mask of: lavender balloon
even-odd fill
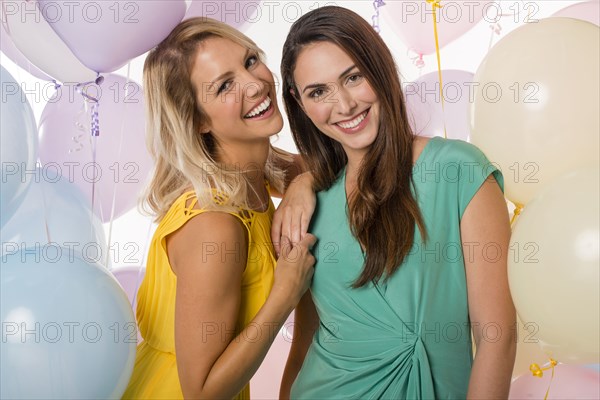
[[[434,53],[436,48],[434,34],[432,5],[425,1],[403,0],[386,1],[385,6],[381,8],[385,20],[400,39],[410,50],[423,55]],[[464,34],[471,29],[484,17],[493,18],[500,8],[491,0],[483,0],[475,2],[467,0],[455,0],[450,2],[442,1],[442,7],[436,9],[439,46],[443,47]]]
[[[186,12],[186,2],[182,0],[132,1],[90,1],[86,0],[75,2],[71,1],[39,0],[42,15],[52,28],[67,45],[79,60],[90,69],[99,72],[111,72],[126,64],[129,60],[146,52],[162,41],[183,18]]]
[[[145,146],[145,125],[142,89],[138,84],[120,76],[108,74],[100,86],[88,86],[86,94],[99,99],[99,136],[93,138],[90,134],[91,118],[87,101],[70,86],[64,86],[50,99],[43,112],[40,121],[40,158],[43,168],[52,168],[59,171],[68,182],[73,182],[82,190],[94,212],[104,223],[120,216],[135,205],[146,182],[146,177],[152,163]]]
[[[447,138],[469,141],[470,129],[468,115],[470,103],[473,99],[473,90],[478,89],[474,81],[474,75],[469,72],[458,70],[442,70],[442,77],[443,84],[441,88],[437,71],[426,74],[417,80],[406,85],[404,91],[406,99],[410,122],[413,129],[419,135],[428,137],[437,136],[444,136],[444,123],[445,123]],[[442,108],[442,94],[444,98],[444,108]]]

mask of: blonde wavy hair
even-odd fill
[[[232,41],[256,53],[263,62],[265,53],[248,37],[226,24],[202,16],[183,21],[155,48],[149,53],[145,62],[143,75],[147,117],[147,146],[156,163],[152,178],[143,200],[142,209],[156,216],[156,220],[162,219],[175,200],[192,186],[202,208],[234,211],[247,206],[249,185],[239,167],[222,164],[216,158],[216,140],[210,133],[200,134],[200,129],[209,119],[197,101],[196,90],[191,81],[191,74],[195,56],[199,43],[211,37],[221,37]],[[285,154],[271,146],[264,170],[269,184],[283,193],[284,171],[276,165],[279,160],[290,160]],[[215,201],[215,190],[220,202]]]

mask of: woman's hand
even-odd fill
[[[275,271],[274,282],[270,297],[275,297],[286,304],[290,312],[294,309],[309,287],[314,271],[315,258],[310,251],[317,239],[311,234],[307,233],[299,242],[293,245],[286,236],[282,236],[281,249],[281,254],[278,260]]]
[[[271,234],[273,244],[277,254],[281,255],[281,241],[283,236],[287,237],[293,245],[297,244],[304,238],[307,233],[310,220],[314,212],[316,205],[316,196],[313,189],[313,178],[311,172],[306,172],[297,176],[290,184],[273,218]]]

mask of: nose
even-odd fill
[[[338,92],[338,95],[336,96],[337,110],[341,115],[352,115],[357,106],[356,102],[350,91],[343,87],[341,87]]]
[[[265,82],[258,78],[249,71],[245,73],[241,83],[243,85],[242,90],[243,95],[245,99],[252,100],[256,100],[260,98],[265,91]]]

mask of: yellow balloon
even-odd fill
[[[515,203],[525,205],[544,187],[561,174],[585,166],[597,166],[599,161],[599,142],[600,120],[598,114],[600,107],[600,28],[588,22],[567,18],[550,18],[522,26],[507,35],[492,48],[477,70],[472,90],[474,94],[470,109],[471,141],[483,150],[491,161],[499,166],[504,175],[506,197]]]
[[[517,310],[522,320],[533,325],[543,351],[559,362],[596,363],[600,362],[600,210],[600,173],[597,167],[575,171],[556,180],[531,201],[517,219],[511,238],[508,260],[508,270],[510,289]]]

